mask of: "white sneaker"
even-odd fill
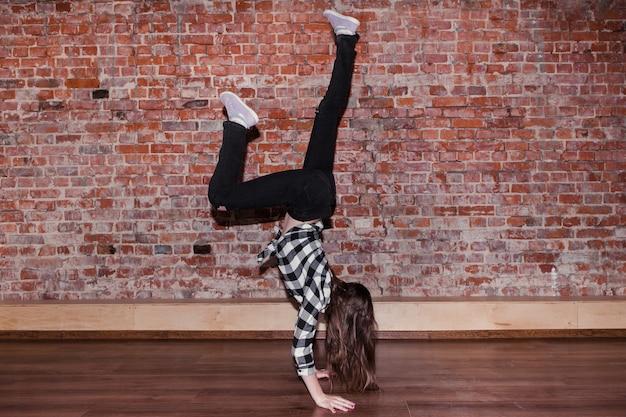
[[[360,24],[359,20],[355,18],[349,16],[345,16],[336,12],[332,10],[326,10],[323,14],[329,21],[332,26],[334,30],[336,35],[355,35],[357,29]]]
[[[250,128],[256,125],[259,121],[257,114],[249,107],[235,94],[231,92],[223,92],[220,96],[220,100],[225,105],[228,115],[229,121],[237,123],[247,128]]]

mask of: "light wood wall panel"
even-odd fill
[[[296,317],[296,307],[286,300],[238,301],[139,302],[86,302],[72,303],[50,302],[0,303],[0,331],[9,332],[24,331],[37,332],[90,331],[147,332],[280,332],[293,330]],[[559,299],[545,297],[533,299],[491,298],[376,300],[375,311],[380,332],[451,332],[532,330],[626,329],[626,298],[616,297],[599,298]],[[320,331],[325,328],[321,322]]]

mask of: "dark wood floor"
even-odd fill
[[[290,342],[285,340],[261,341],[226,341],[204,340],[172,341],[8,341],[0,342],[0,416],[93,417],[136,416],[237,416],[323,416],[331,413],[315,407],[291,366]],[[377,350],[380,391],[347,396],[357,402],[357,408],[349,414],[356,416],[479,416],[622,417],[626,415],[626,339],[549,340],[380,341]]]

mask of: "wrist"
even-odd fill
[[[302,377],[302,378],[309,393],[313,400],[319,405],[320,402],[323,401],[326,395],[323,390],[315,374],[307,375]]]

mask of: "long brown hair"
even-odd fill
[[[375,378],[375,340],[376,324],[370,292],[366,287],[358,283],[345,283],[334,276],[331,300],[325,314],[327,327],[325,343],[326,351],[326,366],[332,376],[336,376],[339,381],[348,391],[357,392],[373,389],[378,389]]]

